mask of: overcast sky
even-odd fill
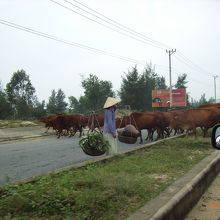
[[[188,86],[187,91],[191,97],[198,100],[204,92],[207,99],[214,96],[214,75],[220,75],[219,65],[220,39],[220,0],[113,0],[109,1],[95,0],[70,0],[0,0],[0,79],[4,89],[16,70],[24,69],[29,76],[32,84],[35,88],[38,100],[47,102],[53,88],[57,91],[60,87],[67,97],[72,95],[77,98],[84,93],[81,87],[82,76],[87,77],[91,74],[97,75],[99,79],[112,81],[114,91],[120,89],[121,79],[136,63],[141,74],[146,63],[153,63],[156,73],[166,78],[166,84],[169,85],[169,63],[167,50],[176,49],[172,56],[172,84],[176,83],[178,75],[187,73]],[[53,38],[67,43],[53,40],[20,30],[21,26],[49,35]],[[217,99],[220,99],[220,77],[216,79]],[[98,12],[95,17],[85,11],[92,13]],[[9,26],[9,22],[14,23],[14,28]],[[81,47],[91,47],[86,49]]]

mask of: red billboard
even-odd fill
[[[170,96],[169,93],[170,93],[169,89],[164,89],[160,90],[152,90],[152,107],[169,107]],[[177,107],[186,106],[186,89],[182,88],[184,89],[173,89],[172,92],[172,105],[173,107]]]

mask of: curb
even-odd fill
[[[211,154],[211,155],[207,157],[198,164],[189,172],[175,182],[157,197],[138,210],[127,219],[130,220],[142,220],[146,219],[155,220],[170,220],[183,219],[188,214],[191,209],[198,201],[204,192],[210,184],[218,174],[220,170],[220,155],[218,149]]]

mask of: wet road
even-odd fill
[[[33,139],[29,139],[16,141],[5,143],[0,143],[0,183],[1,185],[6,183],[24,179],[37,175],[73,164],[95,158],[85,154],[78,145],[79,139],[78,137],[74,137],[70,138],[66,137],[62,137],[58,139],[54,136],[50,136]],[[138,143],[130,145],[118,142],[118,146],[119,152],[130,149],[135,146],[140,145]],[[143,143],[146,144],[146,141]]]

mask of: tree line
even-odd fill
[[[68,102],[66,102],[66,97],[62,89],[52,90],[47,103],[44,99],[41,103],[36,96],[36,91],[30,80],[29,76],[24,69],[15,71],[6,86],[4,90],[0,82],[0,119],[37,119],[42,116],[50,114],[73,113],[84,113],[84,114],[102,109],[104,102],[108,96],[119,96],[122,106],[129,105],[132,110],[141,111],[153,111],[151,106],[152,102],[151,91],[155,89],[167,89],[168,87],[163,76],[159,76],[155,71],[154,67],[150,64],[147,64],[142,72],[138,71],[137,66],[132,67],[128,72],[124,74],[119,91],[113,91],[113,84],[109,81],[101,80],[95,75],[91,74],[86,78],[81,80],[81,85],[84,91],[84,95],[81,95],[78,99],[74,96],[68,96]],[[202,94],[199,101],[192,99],[190,101],[187,95],[187,107],[195,107],[201,104],[213,102],[213,98],[206,100],[205,94]],[[187,88],[187,73],[179,75],[177,81],[173,87],[176,88]]]

